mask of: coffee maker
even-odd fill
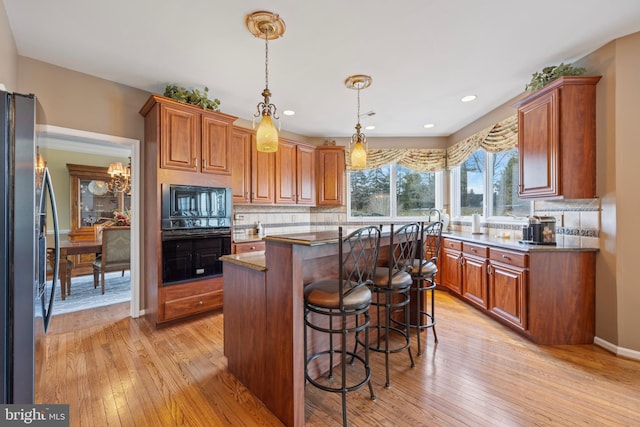
[[[555,227],[556,221],[555,217],[547,216],[533,216],[529,218],[528,225],[523,226],[523,237],[520,242],[529,244],[542,245],[556,245],[556,232]]]

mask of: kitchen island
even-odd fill
[[[287,426],[304,426],[304,308],[303,285],[322,278],[335,277],[338,251],[338,231],[334,230],[264,237],[266,251],[224,256],[224,351],[228,361],[228,369]],[[443,234],[443,243],[447,239],[467,244],[472,249],[482,249],[486,245],[486,254],[471,254],[482,261],[478,283],[462,283],[462,297],[478,304],[471,291],[485,285],[484,299],[492,304],[481,309],[535,341],[546,344],[561,343],[538,341],[537,336],[550,336],[553,340],[578,337],[580,342],[593,340],[595,293],[594,273],[596,249],[570,247],[562,245],[544,247],[522,244],[512,240],[464,234]],[[383,232],[380,255],[384,256],[389,243]],[[316,376],[327,368],[322,366],[315,366],[310,369],[311,376]],[[523,262],[514,268],[506,264],[511,257],[514,262]],[[312,338],[312,350],[324,344]],[[488,265],[492,272],[500,272],[499,276],[488,277],[487,270]],[[513,303],[512,296],[517,298],[518,305]]]

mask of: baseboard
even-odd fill
[[[615,354],[616,355],[636,360],[640,360],[640,351],[633,350],[617,346],[605,340],[598,337],[594,337],[594,344],[599,346]]]

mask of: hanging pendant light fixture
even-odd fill
[[[360,117],[360,90],[368,88],[372,82],[372,77],[365,75],[354,75],[348,77],[345,81],[345,85],[347,88],[357,90],[357,123],[355,127],[356,131],[352,136],[350,145],[351,157],[351,167],[357,169],[366,167],[367,157],[367,149],[366,136],[361,131],[361,126],[359,121]]]
[[[265,11],[259,11],[251,14],[246,17],[246,25],[248,29],[255,37],[264,38],[265,42],[265,88],[262,93],[264,100],[257,105],[257,112],[254,116],[254,127],[256,118],[260,116],[261,120],[256,132],[256,138],[257,150],[263,152],[274,152],[278,150],[278,131],[273,123],[273,119],[279,120],[275,105],[270,102],[271,93],[268,87],[268,44],[269,40],[277,39],[283,35],[285,31],[285,24],[278,14]]]

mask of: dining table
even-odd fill
[[[102,244],[101,240],[84,240],[72,241],[64,240],[59,243],[60,260],[59,267],[59,278],[61,289],[61,299],[65,300],[66,296],[70,294],[70,289],[67,289],[66,285],[67,281],[67,274],[71,274],[67,270],[67,257],[71,255],[92,254],[100,254],[102,251]]]

